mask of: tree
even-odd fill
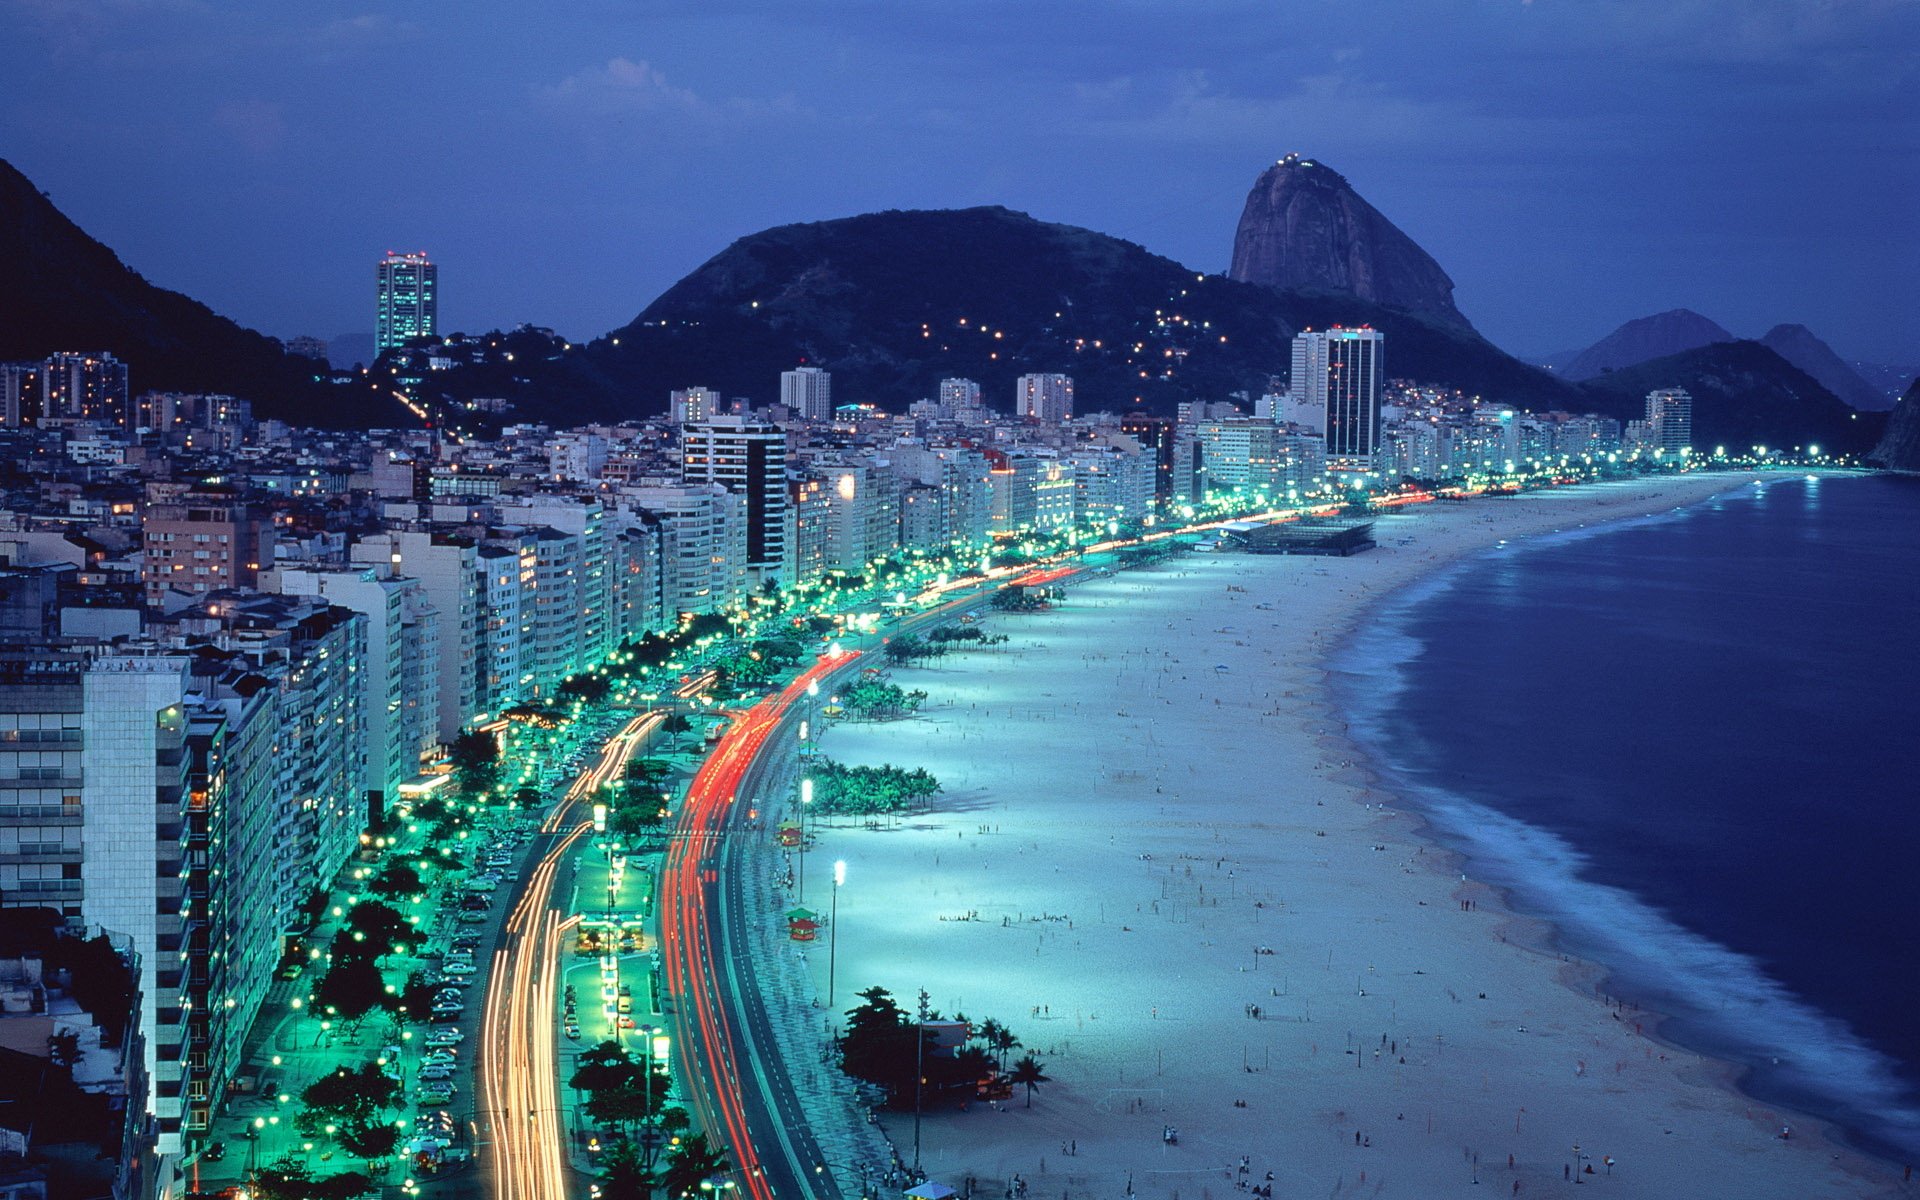
[[[383,1121],[378,1123],[356,1123],[342,1125],[335,1136],[341,1147],[352,1155],[370,1163],[393,1153],[399,1141],[399,1130],[390,1122]]]
[[[611,1142],[602,1154],[600,1160],[601,1173],[598,1180],[600,1200],[651,1200],[655,1182],[641,1151],[631,1140],[622,1138]]]
[[[315,1179],[309,1169],[293,1157],[289,1156],[254,1172],[249,1182],[249,1193],[261,1200],[351,1200],[364,1194],[374,1186],[368,1176],[358,1172],[346,1172]]]
[[[395,908],[378,901],[366,901],[351,908],[346,927],[350,933],[363,936],[354,940],[372,948],[371,953],[376,959],[397,948],[412,946],[421,940],[420,933]]]
[[[876,986],[857,993],[864,1003],[848,1011],[847,1029],[840,1040],[842,1070],[853,1077],[878,1085],[886,1091],[892,1104],[913,1090],[920,1054],[918,1027],[885,989]]]
[[[677,743],[680,736],[690,731],[693,727],[691,722],[684,714],[676,712],[668,715],[663,721],[660,727],[663,732],[673,737]]]
[[[679,1146],[669,1152],[666,1168],[662,1177],[662,1184],[669,1197],[681,1197],[697,1194],[703,1181],[723,1174],[732,1168],[724,1155],[712,1147],[703,1133],[692,1133],[682,1140]]]
[[[376,895],[389,898],[410,898],[420,894],[424,889],[423,881],[415,868],[404,862],[394,862],[388,864],[368,885],[369,891]]]
[[[1023,1085],[1026,1089],[1026,1107],[1030,1107],[1034,1090],[1038,1085],[1051,1081],[1035,1058],[1030,1053],[1018,1059],[1009,1077],[1009,1082],[1016,1085]]]
[[[1004,1024],[990,1017],[981,1023],[977,1031],[978,1038],[996,1054],[998,1065],[1004,1070],[1007,1053],[1023,1044]]]
[[[385,979],[374,959],[369,956],[354,954],[342,957],[337,955],[316,989],[313,999],[322,1009],[330,1009],[347,1022],[358,1022],[374,1009],[387,1002]]]
[[[384,1115],[398,1104],[401,1088],[399,1081],[388,1075],[380,1064],[369,1062],[355,1068],[341,1067],[315,1081],[301,1093],[303,1108],[295,1126],[310,1137],[320,1134],[329,1124],[335,1127],[334,1137],[344,1149],[369,1159],[392,1151],[393,1142],[385,1141],[386,1149],[362,1154],[362,1150],[380,1147],[382,1135],[377,1132],[381,1127],[393,1133],[393,1126]]]

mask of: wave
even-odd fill
[[[1390,790],[1427,821],[1435,838],[1465,858],[1469,872],[1506,892],[1515,911],[1550,922],[1557,947],[1600,965],[1610,974],[1609,992],[1670,1017],[1661,1032],[1679,1044],[1742,1068],[1741,1090],[1765,1102],[1786,1105],[1832,1121],[1869,1149],[1909,1159],[1920,1151],[1920,1108],[1896,1061],[1870,1046],[1843,1021],[1812,1005],[1767,973],[1760,962],[1684,926],[1672,916],[1622,888],[1601,881],[1590,857],[1562,836],[1417,777],[1422,742],[1396,710],[1411,681],[1408,669],[1428,648],[1411,630],[1416,612],[1457,585],[1466,571],[1486,561],[1485,554],[1450,565],[1394,594],[1368,615],[1329,662],[1330,690],[1355,742]],[[1670,512],[1559,531],[1488,551],[1494,557],[1676,519],[1685,513]]]

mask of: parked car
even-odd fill
[[[456,1028],[443,1028],[435,1030],[428,1034],[426,1044],[430,1047],[450,1047],[457,1046],[464,1038],[463,1032]]]
[[[443,1081],[434,1081],[424,1085],[419,1089],[418,1096],[421,1101],[430,1104],[445,1104],[450,1102],[456,1094],[456,1090],[451,1083]]]
[[[436,1082],[451,1080],[455,1074],[455,1068],[449,1064],[429,1064],[423,1066],[417,1074],[422,1081]]]
[[[488,918],[487,913],[480,911],[470,911],[460,913],[459,922],[466,924],[475,924],[484,923]]]
[[[436,1017],[449,1016],[457,1017],[463,1013],[464,1007],[462,1002],[441,1000],[435,1003],[432,1008],[432,1015]]]
[[[471,962],[454,961],[444,964],[443,971],[450,976],[472,975],[475,971],[475,967]]]

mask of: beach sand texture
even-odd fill
[[[1077,584],[1056,612],[986,618],[1011,643],[894,675],[930,694],[921,716],[897,723],[835,725],[822,750],[839,761],[926,766],[947,788],[935,810],[880,831],[822,821],[811,859],[813,908],[824,909],[831,861],[847,860],[836,934],[838,1009],[877,983],[910,1011],[921,987],[941,1012],[1002,1020],[1034,1052],[1052,1081],[1004,1106],[928,1111],[921,1162],[935,1180],[998,1198],[1017,1174],[1033,1199],[1135,1196],[1214,1200],[1271,1182],[1273,1197],[1537,1196],[1575,1182],[1626,1197],[1853,1197],[1906,1194],[1885,1166],[1824,1140],[1812,1123],[1753,1104],[1727,1087],[1727,1067],[1655,1041],[1650,1018],[1597,997],[1598,970],[1540,947],[1546,930],[1512,915],[1376,789],[1347,746],[1323,693],[1325,658],[1372,601],[1438,567],[1507,539],[1668,509],[1741,484],[1742,477],[1693,475],[1424,508],[1380,521],[1378,550],[1347,560],[1198,554]],[[912,1119],[895,1113],[883,1119],[903,1157],[911,1158]],[[816,944],[808,964],[824,997],[827,947]]]

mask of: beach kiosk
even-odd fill
[[[791,940],[798,942],[810,942],[816,940],[818,927],[817,923],[806,917],[789,922],[789,935]]]
[[[927,1180],[904,1192],[906,1200],[950,1200],[957,1195],[954,1189],[933,1180]]]

